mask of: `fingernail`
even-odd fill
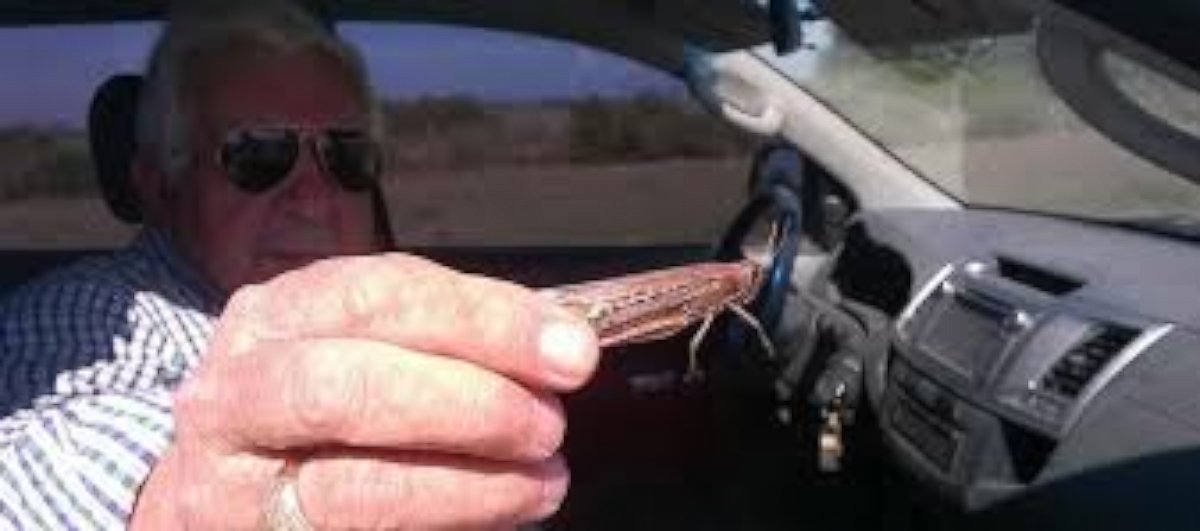
[[[550,322],[542,329],[539,340],[540,353],[548,369],[560,384],[571,386],[580,384],[589,374],[593,363],[594,338],[593,333],[582,325],[564,320]]]

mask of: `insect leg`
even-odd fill
[[[698,381],[703,377],[702,372],[699,368],[699,362],[698,355],[703,342],[715,318],[715,313],[711,313],[705,317],[697,331],[692,337],[689,342],[689,348],[688,369],[685,378],[690,381]]]
[[[744,308],[736,304],[730,304],[726,307],[738,316],[755,331],[761,345],[767,354],[769,359],[776,359],[776,353],[772,341],[758,320]]]

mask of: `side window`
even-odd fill
[[[116,24],[112,25],[0,28],[0,113],[0,249],[111,248],[126,242],[134,229],[117,220],[100,200],[86,133],[87,114],[93,91],[113,73],[139,71],[159,27],[151,24]]]
[[[583,45],[522,34],[459,27],[389,24],[352,24],[339,29],[362,49],[383,105],[389,157],[386,194],[394,235],[401,246],[594,246],[707,244],[714,241],[743,199],[754,140],[700,109],[679,79],[648,66]]]
[[[446,26],[382,23],[341,25],[338,30],[362,51],[382,105],[387,151],[386,199],[396,240],[406,246],[597,246],[709,244],[717,237],[742,200],[755,141],[701,110],[678,79],[651,67],[579,44],[512,33]],[[117,220],[106,208],[97,186],[85,125],[94,89],[114,73],[139,72],[160,28],[156,23],[0,28],[0,177],[0,249],[90,249],[119,247],[137,230]]]

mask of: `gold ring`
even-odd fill
[[[265,522],[267,531],[314,531],[314,527],[309,522],[302,510],[296,484],[295,463],[289,463],[274,487],[268,500],[265,513]]]

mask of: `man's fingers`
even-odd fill
[[[292,473],[301,510],[317,529],[498,529],[545,518],[557,511],[566,494],[569,478],[563,459],[557,455],[542,461],[526,463],[498,462],[461,456],[377,450],[339,449],[307,454],[271,453],[265,455],[245,454],[232,458],[192,461],[184,469],[188,482],[167,485],[175,495],[173,509],[189,529],[251,529],[261,524],[271,502],[272,489]],[[181,461],[173,460],[168,465],[178,467]],[[174,459],[179,455],[177,450],[166,459]]]
[[[201,424],[197,426],[234,448],[254,447],[272,449],[334,445],[401,448],[465,454],[501,460],[542,460],[556,452],[562,440],[566,422],[558,400],[551,393],[535,393],[498,374],[460,360],[414,352],[374,341],[328,339],[260,344],[260,352],[227,360],[216,369],[220,372],[193,386],[213,386],[206,389],[185,388],[177,400],[177,409]]]
[[[596,366],[598,349],[594,333],[581,319],[558,309],[521,286],[482,277],[462,274],[417,257],[397,254],[383,256],[344,258],[323,261],[279,277],[269,283],[240,291],[232,300],[214,339],[214,346],[235,355],[259,341],[328,337],[354,337],[386,342],[412,349],[463,359],[507,375],[530,386],[562,390],[574,389],[587,380]]]
[[[456,456],[375,454],[367,455],[318,456],[307,460],[299,467],[297,481],[298,495],[303,512],[317,529],[498,529],[545,518],[557,511],[567,491],[568,473],[561,459],[556,457],[540,463],[523,465],[501,464]]]

